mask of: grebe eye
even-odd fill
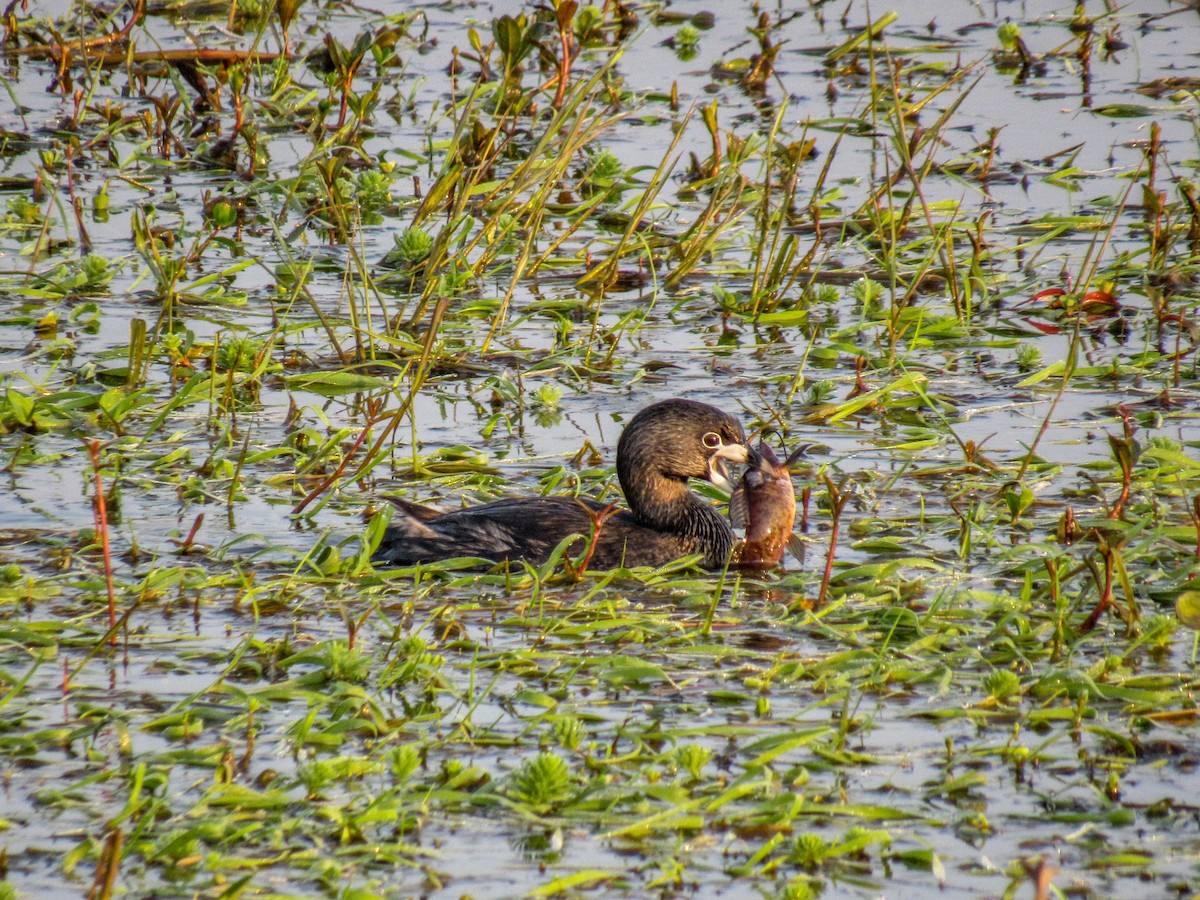
[[[717,433],[711,432],[703,434],[702,441],[703,445],[709,449],[716,449],[722,446],[722,439]]]

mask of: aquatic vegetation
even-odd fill
[[[1200,858],[1194,801],[1200,577],[1200,187],[1192,36],[1175,8],[1060,5],[1007,22],[972,4],[894,7],[715,8],[558,2],[493,13],[455,3],[386,15],[347,5],[177,2],[11,6],[2,22],[7,108],[0,122],[0,719],[0,895],[623,895],[1113,895],[1194,890]],[[449,508],[536,492],[619,501],[611,460],[620,429],[639,407],[675,395],[727,408],[772,446],[795,447],[796,526],[808,552],[775,573],[703,572],[684,560],[655,568],[586,573],[564,546],[544,562],[479,571],[455,559],[387,571],[370,563],[389,521],[385,493]]]

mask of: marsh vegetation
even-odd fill
[[[1200,622],[1200,82],[1193,75],[1200,23],[1195,4],[941,4],[931,20],[928,4],[464,3],[382,10],[347,3],[158,1],[63,3],[4,6],[0,152],[0,896],[771,896],[1194,896],[1200,877],[1196,632]],[[677,395],[710,402],[792,450],[806,560],[772,572],[704,572],[687,560],[665,568],[580,573],[567,559],[482,573],[451,563],[378,571],[369,561],[394,496],[449,505],[536,492],[618,499],[612,460],[622,423],[646,403]]]

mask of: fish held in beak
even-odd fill
[[[755,453],[748,446],[738,443],[722,445],[714,451],[709,458],[708,465],[708,480],[722,489],[731,493],[736,489],[729,470],[729,464],[746,464],[752,462]]]
[[[785,549],[791,546],[794,550],[799,544],[793,532],[797,500],[788,467],[804,452],[802,447],[781,463],[768,445],[762,442],[749,454],[748,467],[731,495],[730,516],[734,530],[744,531],[744,538],[735,547],[731,564],[743,568],[771,568],[780,564]]]

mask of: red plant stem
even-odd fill
[[[839,530],[840,510],[835,506],[832,517],[831,533],[829,547],[816,605],[819,609],[825,605],[831,580]]]
[[[1193,523],[1196,529],[1196,542],[1194,554],[1197,559],[1200,559],[1200,493],[1192,498],[1192,504],[1190,512]]]
[[[195,538],[205,518],[204,513],[200,513],[196,518],[188,534],[183,542],[180,546],[180,553],[186,555],[190,552],[194,544]]]
[[[560,109],[566,92],[572,60],[571,47],[572,43],[571,36],[571,25],[569,21],[564,24],[560,22],[560,35],[562,56],[560,62],[560,67],[556,92],[552,105],[555,110]]]
[[[1050,577],[1049,585],[1050,591],[1050,602],[1053,607],[1057,609],[1059,598],[1059,582],[1057,568],[1057,561],[1050,559],[1044,559],[1044,565]]]
[[[1101,552],[1103,556],[1105,565],[1104,582],[1101,598],[1093,610],[1081,625],[1080,632],[1085,633],[1090,632],[1097,624],[1102,614],[1115,604],[1112,599],[1113,585],[1113,556],[1111,550],[1102,549]]]
[[[840,528],[840,520],[843,512],[852,495],[851,490],[835,484],[829,476],[825,474],[824,479],[830,501],[831,529],[830,541],[823,574],[818,596],[815,606],[820,609],[826,602],[834,564]]]
[[[396,412],[391,415],[388,424],[377,438],[362,462],[350,477],[354,477],[364,470],[381,450],[383,445],[397,428],[414,401],[416,393],[424,382],[438,331],[442,320],[450,304],[450,298],[441,297],[434,306],[421,355],[409,394]],[[339,469],[293,507],[292,514],[298,515],[334,482],[345,469],[373,422],[369,421],[355,447]]]
[[[146,0],[137,0],[131,15],[127,22],[117,31],[101,37],[76,43],[46,44],[6,48],[6,53],[21,53],[33,55],[40,53],[68,56],[75,54],[85,57],[95,51],[121,42],[127,39],[134,28],[145,16]],[[12,10],[15,4],[9,4],[8,11]]]
[[[86,444],[92,463],[95,481],[95,493],[94,509],[97,533],[101,542],[107,592],[110,639],[110,644],[116,647],[116,605],[106,504],[101,471],[100,450],[100,441],[91,437]]]
[[[373,427],[381,420],[375,417],[370,417],[366,423],[350,450],[346,453],[338,467],[304,498],[293,510],[293,514],[299,514],[314,499],[330,487],[344,472],[350,463],[355,457]]]
[[[618,510],[618,504],[614,501],[597,513],[588,508],[584,507],[592,521],[593,527],[588,546],[579,561],[578,568],[571,574],[577,579],[585,572],[590,564],[598,545],[602,530],[606,521]]]
[[[1122,518],[1124,508],[1129,499],[1131,491],[1131,473],[1123,468],[1123,481],[1120,494],[1109,515],[1111,519],[1118,520]]]
[[[49,59],[59,63],[59,72],[63,73],[72,66],[84,66],[91,61],[102,66],[118,66],[128,62],[138,65],[153,63],[175,64],[182,62],[195,62],[204,64],[227,65],[244,62],[255,63],[272,63],[284,54],[273,52],[213,48],[205,49],[169,49],[142,51],[98,50],[85,46],[82,50],[77,46],[66,44],[38,44],[29,46],[7,48],[5,53],[37,59]]]
[[[87,895],[88,900],[108,900],[112,897],[122,858],[124,835],[122,828],[114,827],[107,835],[102,846],[100,857],[92,886]]]
[[[73,145],[68,142],[66,153],[67,183],[71,207],[76,220],[81,250],[88,254],[92,248],[92,243],[83,218],[81,198],[76,194],[73,162],[74,156]],[[75,95],[79,97],[79,91]]]

